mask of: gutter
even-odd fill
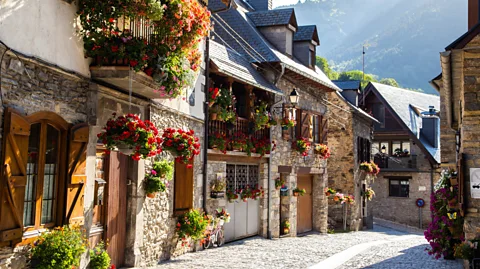
[[[452,87],[451,70],[452,72],[451,63],[451,51],[447,51],[445,52],[441,52],[440,54],[441,66],[443,71],[442,76],[444,92],[445,92],[446,109],[446,113],[447,123],[449,127],[453,129],[453,116],[452,91],[453,85]]]

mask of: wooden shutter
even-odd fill
[[[296,112],[296,119],[295,134],[295,138],[301,138],[302,136],[302,115],[303,111],[299,109],[297,109]]]
[[[362,155],[362,139],[361,137],[357,137],[357,160],[359,163],[363,162]]]
[[[306,111],[302,111],[301,114],[301,119],[300,123],[301,129],[301,134],[300,132],[301,137],[303,137],[311,140],[312,138],[312,119],[311,115],[307,112]]]
[[[321,118],[321,138],[320,142],[323,144],[327,145],[328,143],[327,139],[328,133],[328,120],[327,116],[323,115]]]
[[[187,164],[183,164],[175,162],[175,167],[174,190],[174,210],[176,215],[184,213],[193,207],[193,199],[194,195],[193,191],[194,189],[193,174],[193,168],[187,168]],[[193,165],[193,159],[189,164]]]
[[[66,207],[65,224],[73,224],[84,225],[84,188],[86,181],[86,151],[88,142],[89,132],[88,125],[84,123],[72,127],[69,138],[68,167],[66,202]]]
[[[30,130],[30,124],[24,117],[12,110],[8,109],[5,114],[3,142],[2,149],[2,157],[3,163],[2,174],[0,180],[0,246],[11,245],[21,242],[23,230],[23,216],[25,189],[27,178],[27,173],[28,149]]]

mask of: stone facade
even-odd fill
[[[329,96],[329,116],[333,119],[329,123],[328,144],[332,153],[328,161],[328,187],[332,188],[340,192],[347,194],[354,194],[356,201],[355,205],[348,206],[347,219],[347,226],[352,230],[357,230],[362,228],[362,201],[364,200],[361,195],[362,184],[365,183],[363,174],[359,169],[359,156],[357,156],[358,138],[359,137],[371,140],[372,124],[372,120],[358,114],[353,111],[352,107],[348,105],[346,100],[337,93],[330,93]],[[342,205],[334,202],[333,199],[329,199],[329,223],[332,228],[339,228],[343,227],[343,219],[344,209]]]
[[[417,165],[418,171],[405,172],[395,171],[381,170],[379,174],[372,184],[372,187],[375,193],[373,200],[368,202],[371,211],[374,217],[391,221],[423,229],[426,228],[431,221],[431,215],[428,207],[432,190],[432,186],[431,182],[435,182],[439,179],[440,175],[431,169],[430,163],[418,146],[412,143],[411,148],[412,153],[417,153]],[[402,177],[409,178],[409,193],[408,197],[392,197],[389,193],[389,178]],[[426,202],[425,208],[419,209],[416,205],[416,200],[420,198]],[[420,228],[420,223],[423,225]]]

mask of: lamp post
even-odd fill
[[[290,101],[294,108],[298,103],[300,95],[298,93],[295,88],[294,88],[290,94],[289,99],[290,97]]]

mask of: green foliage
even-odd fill
[[[80,256],[86,249],[86,239],[78,227],[72,228],[67,226],[55,228],[54,230],[42,233],[31,250],[32,260],[37,263],[36,266],[37,269],[70,269],[74,266],[78,266],[80,261]]]
[[[263,102],[261,104],[255,108],[254,120],[255,126],[255,130],[257,131],[265,128],[268,123],[270,119],[270,116],[268,111],[267,110],[267,104]]]
[[[339,73],[334,70],[331,69],[329,65],[327,60],[325,58],[318,56],[316,56],[316,64],[325,74],[330,80],[337,80],[339,76]]]
[[[172,180],[173,178],[174,166],[174,162],[163,159],[164,160],[154,162],[153,166],[153,170],[155,170],[158,176],[167,180]]]
[[[196,241],[203,238],[207,227],[209,223],[210,218],[202,212],[201,214],[198,210],[192,209],[190,211],[182,215],[178,219],[177,226],[176,230],[178,235],[182,241],[186,241],[187,237],[189,237]]]
[[[166,185],[164,181],[159,177],[150,174],[146,176],[145,181],[145,191],[147,194],[151,194],[159,192],[165,192],[166,188]]]
[[[372,74],[365,74],[365,76],[364,76],[362,71],[360,70],[354,70],[350,71],[347,71],[340,73],[338,80],[347,80],[345,81],[353,80],[357,80],[361,81],[361,85],[363,89],[364,88],[368,85],[369,82],[377,82],[376,75]]]
[[[393,78],[383,78],[378,82],[386,85],[389,85],[395,87],[400,87],[397,81]]]
[[[94,249],[90,250],[90,260],[89,267],[93,269],[108,269],[110,266],[110,262],[111,260],[108,254],[105,249],[105,246],[104,242],[100,242]]]

